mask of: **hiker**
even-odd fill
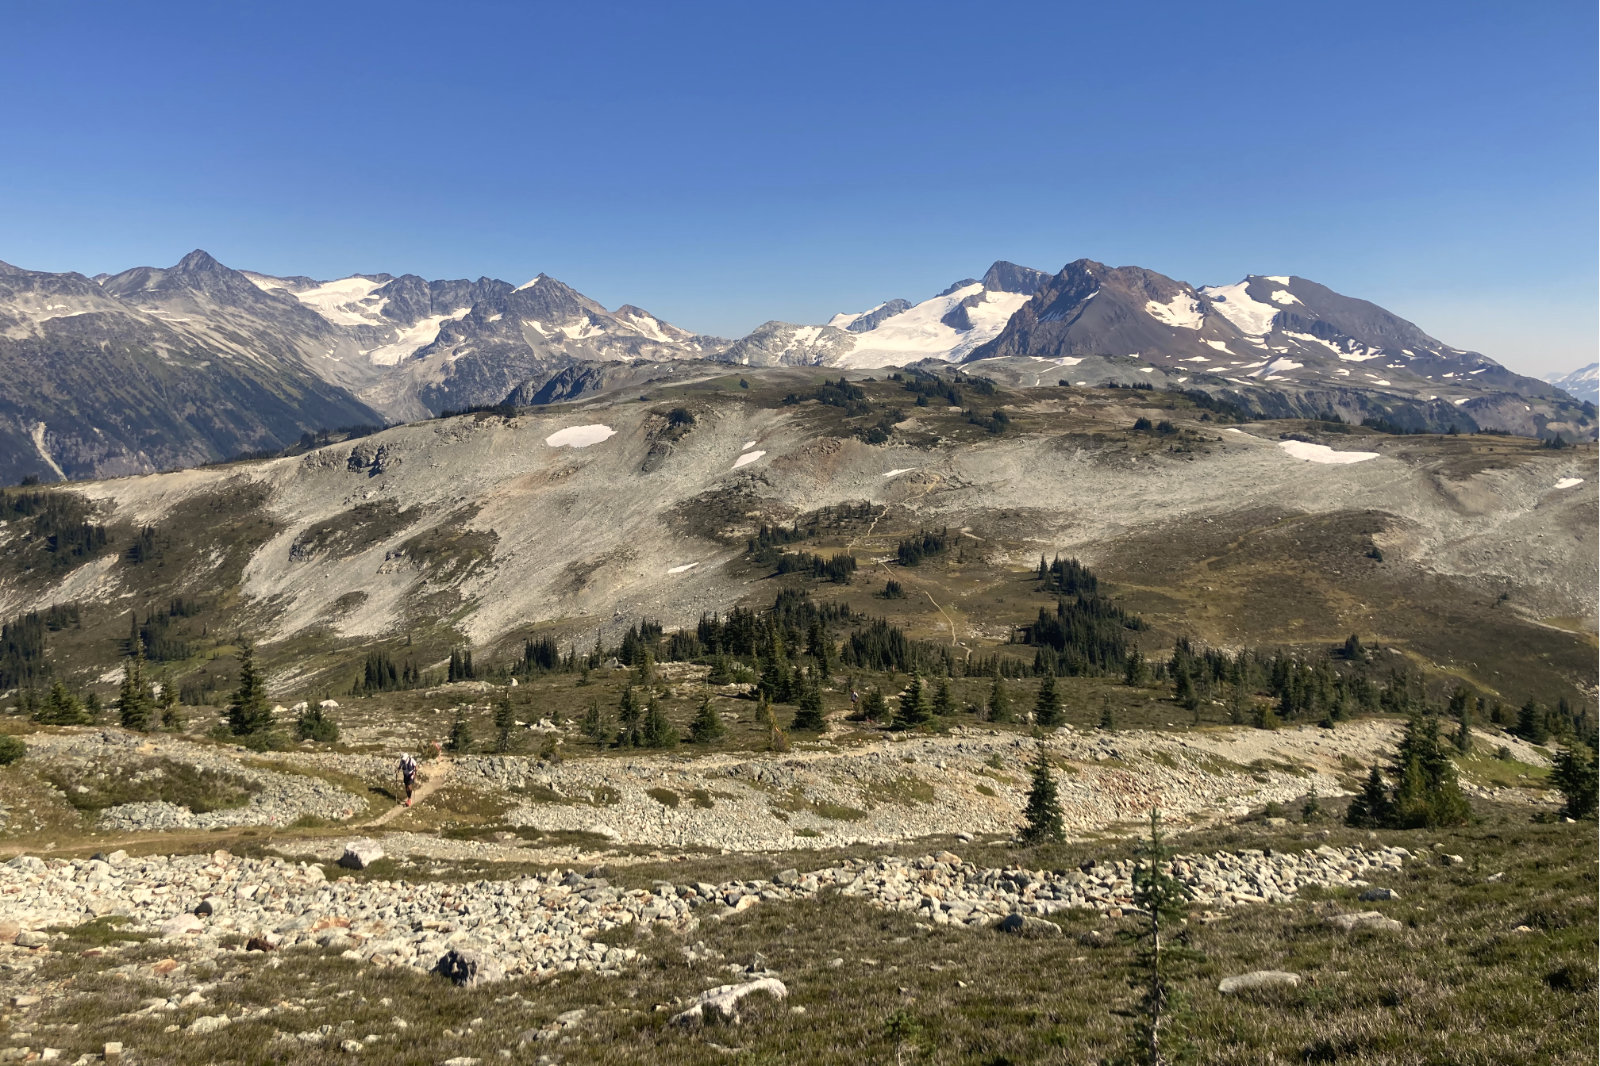
[[[405,806],[409,808],[412,804],[412,796],[418,770],[418,763],[410,753],[403,753],[399,762],[398,771],[403,781],[406,795]]]

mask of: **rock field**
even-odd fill
[[[887,909],[913,912],[933,925],[985,927],[1013,914],[1041,917],[1073,908],[1117,915],[1132,905],[1131,863],[1123,860],[1068,871],[980,868],[947,851],[918,859],[855,860],[808,873],[785,869],[770,881],[676,884],[659,880],[650,890],[614,888],[599,867],[586,876],[570,870],[537,877],[467,883],[327,879],[321,865],[237,857],[219,850],[209,855],[132,858],[121,852],[83,861],[17,856],[0,868],[0,912],[11,925],[0,928],[0,940],[44,947],[50,941],[38,931],[111,915],[126,916],[133,927],[212,951],[258,937],[270,948],[313,948],[376,964],[433,969],[451,949],[483,953],[506,975],[615,970],[636,958],[635,949],[596,943],[597,934],[636,923],[660,923],[677,932],[690,932],[702,917],[721,918],[767,901],[803,899],[831,889]],[[1197,907],[1285,901],[1307,885],[1366,886],[1368,878],[1398,871],[1409,853],[1401,848],[1323,848],[1295,853],[1255,851],[1175,858],[1172,872],[1191,887]]]

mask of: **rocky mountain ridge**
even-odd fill
[[[1256,415],[1373,418],[1414,429],[1497,429],[1526,435],[1592,437],[1595,413],[1552,385],[1512,373],[1486,357],[1447,346],[1374,304],[1348,298],[1300,277],[1253,276],[1233,285],[1197,288],[1145,269],[1076,261],[1054,275],[1004,261],[919,303],[900,297],[813,326],[770,321],[736,342],[692,333],[629,303],[612,310],[543,273],[519,287],[493,278],[434,280],[375,272],[328,281],[231,269],[198,249],[170,268],[141,267],[98,277],[30,271],[0,263],[0,363],[9,384],[0,394],[0,480],[105,477],[195,465],[247,452],[274,453],[321,429],[409,422],[472,406],[549,403],[716,365],[862,368],[952,364],[1013,384],[1149,384],[1205,391]]]

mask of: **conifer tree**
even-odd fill
[[[1564,816],[1575,819],[1594,818],[1597,812],[1597,797],[1600,793],[1600,780],[1597,776],[1596,759],[1588,750],[1578,747],[1569,747],[1559,752],[1555,759],[1550,780],[1562,792],[1564,799]]]
[[[62,725],[74,725],[87,723],[88,718],[77,698],[68,690],[63,682],[58,680],[53,682],[50,690],[43,703],[33,714],[33,719],[43,724]]]
[[[452,726],[445,744],[445,748],[454,754],[464,754],[470,751],[473,741],[469,725],[465,717],[464,710],[461,706],[457,705]]]
[[[156,698],[162,728],[171,731],[181,731],[186,723],[180,707],[177,688],[168,674],[162,673],[159,682],[159,692]]]
[[[1473,741],[1471,728],[1472,720],[1472,712],[1467,704],[1463,702],[1458,711],[1459,722],[1454,737],[1454,743],[1458,751],[1463,755],[1471,754],[1473,747]]]
[[[798,702],[798,709],[793,719],[791,727],[794,731],[819,732],[825,729],[826,725],[823,714],[823,702],[820,684],[815,677],[808,677],[804,682]]]
[[[690,741],[697,744],[710,744],[722,738],[726,733],[726,728],[720,716],[715,709],[709,695],[702,699],[690,729]]]
[[[584,716],[581,727],[584,735],[598,745],[604,745],[608,733],[608,727],[602,715],[598,702],[591,701]]]
[[[1362,790],[1350,803],[1346,813],[1346,825],[1357,828],[1375,828],[1387,826],[1390,820],[1390,806],[1387,792],[1378,766],[1373,764]]]
[[[882,692],[875,687],[868,690],[862,697],[858,711],[852,716],[860,720],[880,722],[886,719],[888,715],[887,702]]]
[[[1148,669],[1141,651],[1136,644],[1126,658],[1124,665],[1123,683],[1130,687],[1137,687],[1144,684],[1148,676]]]
[[[1173,1006],[1170,967],[1176,956],[1188,953],[1176,951],[1165,940],[1168,930],[1182,924],[1191,890],[1171,874],[1172,855],[1162,835],[1158,810],[1150,811],[1150,835],[1138,848],[1140,860],[1132,875],[1134,904],[1144,914],[1146,926],[1137,936],[1140,943],[1139,961],[1144,973],[1144,990],[1140,1010],[1143,1031],[1139,1043],[1143,1059],[1148,1066],[1160,1066],[1168,1061],[1166,1050],[1163,1046],[1169,1015]]]
[[[1536,702],[1530,698],[1519,711],[1515,727],[1511,730],[1514,734],[1534,745],[1545,745],[1550,738],[1544,715]]]
[[[509,750],[511,733],[515,725],[515,715],[509,692],[508,690],[502,692],[496,701],[493,714],[493,722],[496,732],[496,752],[503,754]]]
[[[820,619],[813,619],[808,630],[808,651],[814,662],[818,678],[825,679],[831,676],[832,664],[832,648],[826,632],[826,628]]]
[[[1044,747],[1040,744],[1032,771],[1032,781],[1024,813],[1025,824],[1020,834],[1020,840],[1025,846],[1064,841],[1063,816],[1059,801],[1058,792]]]
[[[899,697],[898,708],[893,724],[895,729],[911,729],[928,721],[929,715],[923,695],[923,686],[919,675],[913,674],[906,689]]]
[[[253,645],[246,641],[239,652],[239,683],[232,696],[226,714],[230,730],[237,736],[257,736],[270,732],[274,724],[271,708],[267,700],[263,680],[255,667]]]
[[[931,703],[931,711],[935,716],[944,717],[952,714],[955,709],[948,678],[941,677]]]
[[[1409,722],[1399,750],[1399,783],[1392,801],[1392,817],[1396,826],[1410,828],[1432,827],[1464,824],[1470,816],[1470,808],[1460,789],[1453,763],[1444,748],[1439,733],[1439,723],[1436,717],[1428,715]]]
[[[634,692],[633,687],[630,683],[625,686],[619,701],[618,712],[620,727],[617,742],[618,747],[630,747],[639,746],[642,741],[639,725],[643,713]]]
[[[152,724],[152,702],[148,685],[143,676],[145,662],[142,642],[136,634],[133,640],[134,655],[126,664],[117,702],[120,721],[124,728],[139,731],[148,731]]]
[[[640,734],[642,746],[655,749],[673,748],[678,742],[679,737],[676,729],[672,726],[658,703],[652,700],[646,709]]]
[[[1116,729],[1115,721],[1112,708],[1108,698],[1103,698],[1101,714],[1099,721],[1099,728],[1103,730],[1112,731]]]
[[[987,717],[990,722],[1002,723],[1011,721],[1010,701],[1003,687],[1000,677],[996,676],[993,681],[987,704]]]
[[[333,743],[339,739],[339,729],[336,721],[325,713],[318,700],[307,701],[306,709],[296,718],[294,729],[298,740]]]
[[[1056,691],[1054,675],[1047,673],[1041,682],[1034,709],[1034,721],[1043,728],[1052,728],[1060,724],[1063,716],[1060,701]]]

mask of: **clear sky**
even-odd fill
[[[0,15],[0,258],[29,268],[94,272],[171,263],[196,246],[239,268],[320,277],[379,271],[522,281],[543,270],[610,306],[631,301],[687,328],[735,337],[769,317],[809,323],[898,296],[919,300],[1002,257],[1050,271],[1077,257],[1147,267],[1196,284],[1229,283],[1248,273],[1301,275],[1391,308],[1453,346],[1480,350],[1526,373],[1569,368],[1597,358],[1596,6],[1592,0],[1287,3],[668,3],[169,3],[4,3]]]

